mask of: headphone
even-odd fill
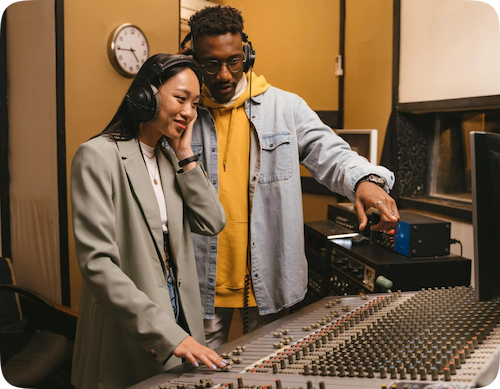
[[[193,70],[202,86],[203,81],[203,77],[201,69],[198,63],[188,56],[182,55],[158,54],[158,59],[149,69],[151,73],[144,81],[137,81],[132,85],[125,98],[127,110],[134,119],[140,122],[151,122],[157,119],[161,108],[161,97],[158,88],[151,82],[158,76],[158,85],[161,85],[161,77],[165,71],[177,66],[183,65]]]
[[[248,36],[245,32],[241,32],[242,41],[247,44],[243,46],[244,55],[246,60],[244,64],[243,71],[246,73],[253,67],[255,62],[256,54],[251,42],[248,40]],[[187,44],[191,39],[192,41],[192,36],[191,32],[186,35],[180,46],[181,49],[185,49]],[[186,54],[194,56],[194,51],[191,50]],[[191,41],[191,46],[193,49],[193,42]]]

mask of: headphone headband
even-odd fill
[[[152,64],[149,68],[150,74],[142,81],[135,80],[135,85],[131,86],[125,98],[127,109],[130,115],[139,122],[150,122],[156,120],[161,109],[161,98],[158,89],[161,83],[161,77],[165,71],[176,66],[183,65],[193,70],[198,79],[200,84],[200,89],[203,82],[203,76],[201,68],[197,62],[188,56],[182,55],[156,54],[161,58]],[[158,84],[156,87],[153,81],[158,76]]]
[[[251,42],[248,38],[247,34],[241,31],[241,37],[243,42],[247,44],[243,46],[243,51],[245,55],[246,61],[244,65],[243,71],[246,73],[253,67],[255,62],[256,54]],[[186,48],[186,44],[191,40],[191,46],[193,49],[193,36],[190,31],[186,36],[181,43],[180,48],[182,50]],[[194,52],[191,53],[194,55]]]

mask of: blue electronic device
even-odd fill
[[[398,253],[407,257],[425,257],[446,255],[450,254],[450,239],[451,223],[438,219],[408,211],[400,211],[400,220],[397,224],[394,239],[394,250]]]

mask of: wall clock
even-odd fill
[[[138,72],[140,68],[149,56],[149,45],[146,37],[140,28],[130,23],[125,23],[114,29],[110,35],[108,43],[108,56],[112,65],[118,73],[126,77],[134,77]]]

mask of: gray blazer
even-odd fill
[[[77,151],[73,160],[71,175],[71,191],[73,224],[77,257],[83,279],[73,360],[72,383],[77,388],[125,388],[179,364],[180,360],[172,355],[173,350],[188,335],[175,321],[167,286],[164,264],[160,261],[151,236],[163,253],[163,237],[159,208],[143,158],[136,140],[115,143],[101,136],[82,144]],[[191,335],[201,344],[205,344],[200,298],[191,234],[214,235],[220,232],[225,224],[225,213],[215,190],[208,180],[201,165],[184,173],[175,173],[179,168],[174,153],[157,146],[156,153],[166,203],[171,250],[176,261],[178,290]]]

